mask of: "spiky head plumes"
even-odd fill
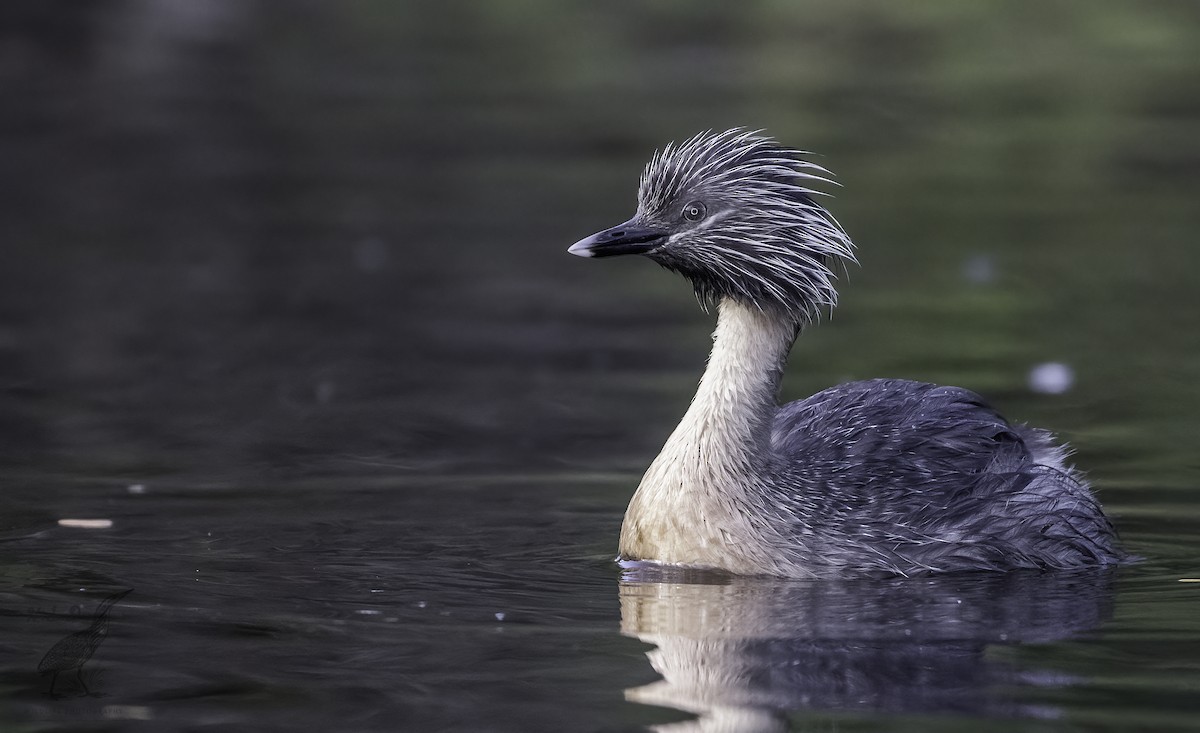
[[[813,199],[819,193],[807,186],[814,182],[828,182],[829,171],[803,159],[801,151],[785,148],[769,137],[739,128],[719,133],[705,132],[679,144],[670,144],[654,155],[641,176],[637,214],[630,223],[667,233],[664,240],[644,254],[663,266],[689,278],[704,306],[728,297],[767,311],[783,311],[801,322],[812,321],[824,308],[832,308],[837,301],[835,266],[855,261],[852,241],[831,214]]]

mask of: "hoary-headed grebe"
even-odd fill
[[[711,356],[690,408],[644,476],[626,511],[620,538],[621,559],[713,568],[741,574],[828,577],[880,572],[904,575],[962,570],[1059,569],[1113,564],[1122,558],[1112,526],[1080,474],[1064,463],[1066,451],[1046,432],[1010,423],[969,390],[889,378],[847,383],[780,407],[776,398],[789,350],[803,327],[836,302],[834,267],[855,261],[853,242],[834,217],[814,200],[809,184],[825,181],[829,172],[759,133],[736,129],[718,133],[705,133],[655,154],[641,176],[637,212],[631,220],[577,242],[568,251],[587,258],[639,253],[689,279],[702,303],[716,305],[718,316]]]

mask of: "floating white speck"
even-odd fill
[[[381,615],[382,611],[371,609],[360,609],[355,612],[361,615],[368,615],[372,616],[377,615]]]
[[[978,254],[967,259],[963,265],[963,277],[969,282],[975,284],[986,284],[992,282],[995,278],[995,267],[993,259],[990,255]]]
[[[146,491],[146,485],[138,483],[140,484],[132,484],[127,487],[127,492],[131,494],[144,494]]]
[[[57,520],[58,525],[64,527],[95,529],[111,528],[114,522],[110,519],[90,519],[65,518]]]
[[[417,608],[423,609],[427,607],[427,602],[425,601],[420,601],[416,603]]]
[[[505,613],[503,612],[497,612],[494,614],[497,621],[503,621],[505,618]]]
[[[1068,365],[1058,362],[1047,362],[1035,366],[1030,371],[1028,378],[1029,388],[1035,392],[1045,394],[1061,394],[1067,391],[1074,385],[1074,372]]]

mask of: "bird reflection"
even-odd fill
[[[1112,571],[1095,570],[1067,573],[964,574],[915,579],[860,579],[841,581],[804,581],[742,577],[659,566],[627,567],[620,584],[623,633],[656,646],[646,655],[663,680],[625,691],[630,701],[673,708],[698,715],[698,719],[659,726],[659,731],[786,731],[789,712],[804,710],[977,714],[1038,717],[1053,716],[1054,711],[1022,704],[1000,687],[1071,685],[1072,677],[1026,667],[1016,655],[985,653],[991,647],[1065,640],[1097,627],[1111,615]]]
[[[76,672],[76,681],[85,694],[92,695],[82,676],[82,667],[92,656],[107,636],[109,623],[108,614],[112,607],[133,590],[129,589],[111,595],[98,605],[89,628],[68,635],[57,642],[42,658],[37,668],[40,675],[52,674],[48,695],[55,697],[55,687],[60,673],[72,670]]]

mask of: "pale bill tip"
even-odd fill
[[[590,248],[590,243],[591,237],[579,241],[569,247],[567,251],[571,254],[583,257],[593,257],[593,254]]]

